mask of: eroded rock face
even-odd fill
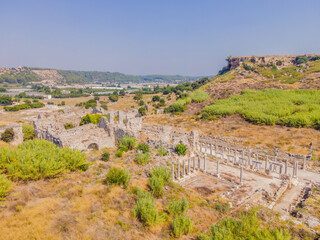
[[[82,117],[88,113],[88,110],[81,110],[76,112],[70,111],[63,113],[57,113],[44,115],[40,115],[33,123],[36,137],[50,141],[62,147],[66,147],[75,148],[83,151],[87,151],[93,149],[101,149],[107,147],[114,147],[117,141],[125,135],[136,137],[138,137],[142,127],[142,120],[140,115],[137,110],[125,112],[121,111],[107,111],[103,113],[109,117],[102,117],[98,125],[90,124],[79,126]],[[64,125],[67,123],[71,123],[76,127],[69,129],[65,129]],[[97,113],[97,109],[89,111],[93,113]]]

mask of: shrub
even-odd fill
[[[280,60],[278,60],[276,63],[277,66],[280,66],[284,63]]]
[[[320,60],[320,56],[315,56],[310,59],[311,61],[315,61]]]
[[[11,105],[13,101],[11,97],[6,95],[0,95],[0,105]]]
[[[148,144],[146,143],[139,143],[137,147],[137,150],[139,150],[143,152],[144,153],[150,152],[150,148]]]
[[[124,153],[120,150],[117,150],[115,154],[115,156],[121,158],[123,154]]]
[[[138,111],[142,116],[146,115],[146,109],[142,107],[143,108],[139,108]]]
[[[63,106],[65,106],[65,101],[62,101],[61,104]]]
[[[59,147],[53,143],[45,140],[35,139],[34,140],[26,141],[19,145],[17,149],[10,149],[6,147],[0,147],[0,169],[4,170],[10,178],[20,180],[32,180],[50,178],[71,171],[80,170],[84,171],[88,169],[88,164],[86,161],[86,155],[75,149],[63,148]]]
[[[28,125],[24,125],[22,126],[23,134],[23,141],[31,140],[34,139],[35,135],[34,128],[32,124]]]
[[[151,172],[151,178],[149,184],[149,186],[153,195],[158,198],[163,196],[164,190],[163,192],[163,187],[169,183],[170,179],[170,174],[165,167],[155,167]]]
[[[140,100],[138,104],[140,106],[142,106],[146,103],[142,100]]]
[[[74,128],[74,125],[71,123],[66,123],[65,122],[64,127],[66,130]]]
[[[215,209],[219,212],[223,212],[223,213],[227,211],[228,211],[229,207],[229,204],[228,203],[224,203],[216,202],[215,205]]]
[[[108,118],[109,117],[101,114],[89,114],[91,113],[88,114],[83,117],[82,118],[80,122],[80,126],[83,125],[91,123],[96,124],[98,124],[100,121],[102,116],[104,116]]]
[[[254,68],[252,66],[247,64],[243,64],[243,68],[248,71],[250,71]]]
[[[119,98],[119,96],[114,94],[112,94],[109,96],[109,100],[112,102],[117,102]]]
[[[170,215],[177,216],[183,214],[184,214],[188,207],[188,202],[186,198],[184,198],[180,201],[171,201],[169,204],[169,211]]]
[[[186,235],[190,233],[192,229],[192,223],[188,216],[179,216],[174,219],[172,223],[172,229],[174,236],[178,238],[182,236],[182,235]]]
[[[3,108],[7,111],[17,111],[25,109],[34,108],[40,108],[45,106],[44,103],[39,102],[35,103],[31,103],[29,100],[30,103],[21,104],[13,106],[13,107],[6,106]]]
[[[301,64],[306,63],[310,60],[305,56],[297,56],[295,59],[295,63],[297,64]]]
[[[125,189],[126,187],[127,189],[128,184],[130,180],[130,176],[128,171],[127,170],[113,167],[114,168],[110,168],[110,169],[106,175],[106,182],[109,184],[119,185],[123,185]]]
[[[201,90],[197,90],[191,94],[191,96],[192,102],[196,102],[198,103],[203,102],[208,100],[210,96],[207,92]]]
[[[93,108],[95,108],[97,105],[97,101],[95,99],[91,99],[87,101],[87,103],[86,101],[84,105],[86,109]]]
[[[156,224],[161,221],[161,216],[160,216],[158,211],[155,206],[155,202],[149,194],[141,194],[140,192],[139,196],[140,195],[137,201],[133,210],[133,215],[139,219],[146,226],[152,226]]]
[[[127,135],[123,137],[118,143],[118,148],[119,150],[127,152],[129,150],[133,150],[135,148],[137,141],[138,140],[133,137]]]
[[[150,153],[148,152],[144,153],[138,153],[135,158],[135,162],[139,163],[138,164],[143,166],[149,163]]]
[[[104,152],[101,157],[101,160],[106,162],[109,161],[110,157],[110,153],[108,152]]]
[[[209,236],[202,233],[203,239],[214,239],[218,240],[231,239],[239,239],[239,236],[241,236],[241,239],[247,239],[260,240],[258,239],[272,240],[276,239],[281,240],[287,240],[292,239],[288,230],[286,229],[270,229],[268,226],[263,228],[258,218],[256,213],[241,213],[238,219],[230,217],[221,220],[215,225],[211,225],[210,232]]]
[[[108,110],[108,108],[107,103],[103,102],[102,102],[100,106],[101,106],[101,108],[105,109],[103,110]]]
[[[187,146],[183,144],[178,144],[177,146],[176,144],[175,150],[178,155],[180,155],[185,156],[187,152]]]
[[[160,96],[156,95],[154,97],[153,95],[152,101],[155,102],[160,101]]]
[[[162,156],[166,156],[168,152],[166,151],[164,147],[160,146],[162,147],[160,147],[157,149],[158,155]]]
[[[165,103],[165,99],[163,98],[161,98],[159,102],[159,106],[162,107],[166,105]]]
[[[4,198],[7,195],[11,188],[11,182],[7,179],[5,175],[0,174],[0,200]]]
[[[137,92],[133,98],[134,100],[138,100],[137,101],[142,99],[143,98],[143,94],[141,92]]]
[[[13,139],[15,134],[14,133],[13,129],[12,128],[8,128],[1,134],[1,138],[0,139],[5,142],[10,143]]]

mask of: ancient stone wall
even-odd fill
[[[22,124],[20,123],[14,124],[16,123],[12,123],[8,125],[3,127],[0,127],[0,136],[6,129],[11,128],[12,128],[14,132],[14,137],[12,141],[9,143],[11,144],[15,146],[16,146],[23,142],[23,137]]]

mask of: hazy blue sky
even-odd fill
[[[194,75],[214,75],[225,63],[224,59],[228,56],[320,53],[320,0],[314,0],[205,0],[90,0],[37,0],[26,0],[20,1],[10,0],[0,0],[0,66],[33,66],[65,69],[84,70],[115,71],[134,74],[148,74],[152,73]]]

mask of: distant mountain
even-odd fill
[[[146,82],[177,83],[180,83],[190,81],[195,81],[201,77],[190,76],[172,75],[130,75],[117,72],[82,71],[66,70],[49,69],[45,68],[23,67],[17,68],[0,68],[0,83],[19,84],[26,84],[30,82],[42,81],[45,80],[49,81],[53,81],[57,83],[69,83],[67,84],[76,83],[82,84],[89,83],[101,83],[105,82],[114,83],[126,83],[133,82],[137,83]]]

